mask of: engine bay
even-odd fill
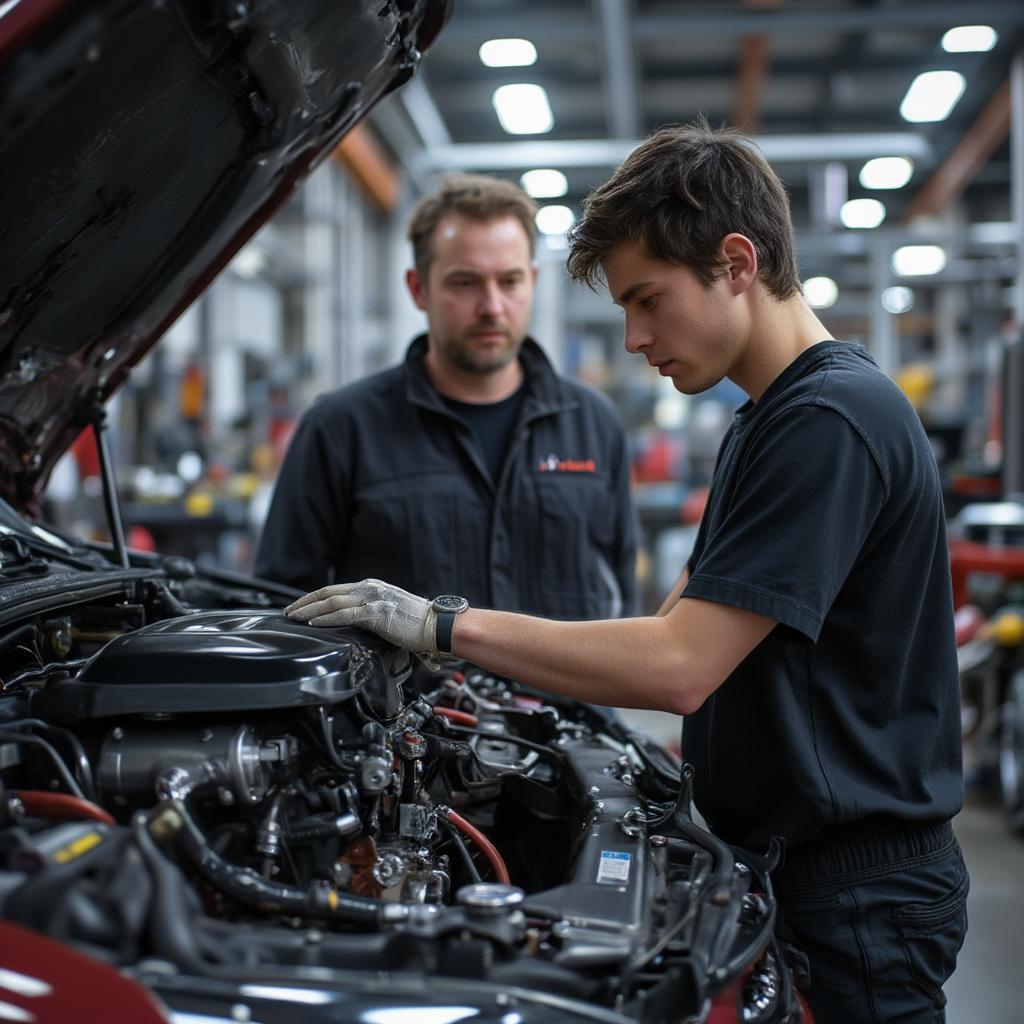
[[[200,980],[207,988],[264,979],[382,978],[395,990],[450,979],[528,1000],[605,1019],[678,1020],[682,1006],[698,1021],[723,998],[743,1021],[798,1020],[795,997],[772,934],[771,860],[732,849],[694,822],[690,807],[690,770],[607,710],[560,699],[463,664],[431,671],[369,634],[292,624],[259,590],[132,569],[88,576],[74,595],[39,592],[35,613],[6,631],[0,661],[0,916],[133,973],[170,1005]]]

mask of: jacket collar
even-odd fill
[[[524,382],[527,390],[522,416],[531,418],[577,408],[579,403],[555,372],[545,353],[536,341],[529,336],[524,339],[519,356],[524,372]],[[435,388],[426,370],[424,359],[428,347],[427,334],[421,334],[412,341],[405,355],[406,381],[406,397],[409,402],[449,416],[453,415]]]

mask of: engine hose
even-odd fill
[[[362,827],[358,817],[351,813],[344,814],[328,814],[311,817],[302,822],[287,827],[286,837],[288,842],[305,843],[321,839],[352,835],[360,831]]]
[[[371,928],[379,927],[388,916],[388,908],[400,908],[401,904],[386,904],[382,901],[340,892],[334,889],[314,884],[305,889],[269,881],[252,872],[230,864],[212,849],[183,801],[173,801],[170,805],[178,815],[179,824],[174,837],[179,850],[194,868],[215,887],[241,902],[264,910],[288,915],[325,919]]]
[[[92,802],[68,794],[33,790],[20,790],[13,793],[21,800],[27,814],[43,818],[58,820],[68,820],[82,818],[88,818],[109,825],[116,825],[115,819],[105,810]]]
[[[0,734],[0,739],[9,742],[20,743],[38,748],[44,752],[50,760],[56,772],[67,789],[75,796],[81,799],[85,798],[83,791],[69,771],[64,761],[51,744],[41,737],[31,734],[22,733],[16,730],[1,729]]]
[[[147,828],[145,815],[140,813],[132,822],[133,836],[154,883],[155,897],[150,916],[150,935],[157,955],[197,974],[208,974],[208,967],[196,953],[198,946],[191,920],[188,900],[183,877],[175,866],[158,848]]]
[[[440,811],[448,822],[477,844],[491,865],[498,882],[508,884],[510,880],[509,872],[498,850],[483,833],[455,811],[449,808],[444,808]]]
[[[473,714],[452,708],[441,706],[433,706],[433,712],[434,714],[447,719],[457,724],[469,727],[477,727],[479,724],[479,719]]]
[[[447,827],[453,844],[465,869],[470,878],[471,882],[476,883],[481,882],[481,876],[467,849],[457,828],[446,821]]]

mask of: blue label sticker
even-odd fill
[[[622,885],[628,883],[632,857],[630,853],[603,850],[600,855],[599,866],[596,880],[598,883]]]

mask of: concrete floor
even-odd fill
[[[973,794],[954,824],[972,880],[968,904],[969,929],[954,975],[947,984],[947,1024],[1024,1024],[1024,838],[1011,836],[1004,823],[1002,813],[994,800]],[[633,725],[669,747],[679,744],[680,718],[656,712],[625,710],[621,714]]]
[[[1001,812],[994,802],[972,797],[954,823],[972,881],[968,901],[968,933],[955,973],[947,984],[947,1024],[1020,1024],[1024,1019],[1024,839],[1010,835],[1005,826]]]

